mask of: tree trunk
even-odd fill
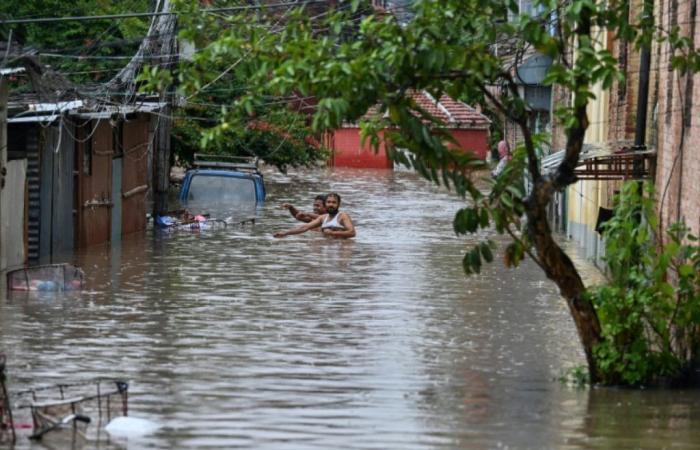
[[[602,331],[598,316],[591,301],[585,297],[586,288],[573,262],[555,241],[548,220],[546,212],[554,192],[562,190],[576,181],[575,171],[583,145],[586,130],[589,124],[586,111],[588,102],[587,87],[590,83],[590,74],[584,70],[576,74],[575,85],[582,89],[574,91],[573,117],[576,123],[568,129],[564,158],[554,174],[541,174],[538,167],[534,145],[527,121],[523,115],[518,122],[522,131],[528,156],[528,168],[533,184],[533,190],[525,201],[525,210],[527,218],[527,234],[537,253],[538,259],[548,278],[555,282],[566,301],[575,324],[585,353],[592,384],[601,381],[601,375],[594,353],[595,348],[602,340]],[[579,37],[590,37],[591,25],[591,11],[585,6],[581,12],[576,32]],[[590,39],[578,39],[579,52],[583,47],[591,48]]]
[[[585,297],[586,288],[573,262],[554,240],[546,213],[546,207],[549,202],[549,196],[544,192],[547,188],[546,183],[536,183],[527,205],[526,212],[528,220],[528,234],[537,252],[538,258],[548,278],[555,282],[566,301],[575,324],[585,353],[592,383],[598,382],[601,378],[594,355],[594,347],[601,342],[601,326],[592,302]]]

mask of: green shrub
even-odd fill
[[[605,384],[643,385],[682,379],[699,361],[700,351],[700,250],[697,239],[682,222],[669,226],[661,239],[654,204],[653,188],[649,185],[644,192],[639,182],[626,183],[617,199],[614,217],[605,224],[606,250],[606,261],[609,271],[609,283],[590,289],[590,295],[600,319],[603,332],[603,341],[595,348],[595,358]]]

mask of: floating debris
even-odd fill
[[[122,380],[101,380],[78,383],[64,384],[33,388],[15,392],[8,392],[5,373],[5,356],[0,354],[0,443],[3,439],[15,442],[17,435],[16,430],[29,430],[29,439],[39,440],[50,434],[63,435],[70,434],[71,440],[78,438],[92,441],[94,436],[88,433],[89,429],[98,430],[115,418],[126,416],[128,412],[128,383]]]
[[[83,288],[84,280],[84,272],[78,267],[68,264],[51,264],[29,267],[13,270],[7,273],[7,284],[9,290],[22,291],[58,291],[79,290]]]

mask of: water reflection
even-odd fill
[[[130,445],[135,448],[478,448],[621,448],[662,447],[670,442],[690,449],[698,440],[699,393],[677,393],[570,389],[554,381],[565,369],[585,362],[565,305],[537,267],[527,262],[517,270],[505,269],[500,262],[486,267],[479,277],[464,278],[460,258],[471,243],[453,235],[450,221],[461,204],[456,197],[405,172],[337,171],[268,176],[268,199],[254,222],[205,232],[150,233],[125,239],[120,248],[95,247],[76,256],[86,273],[87,289],[81,293],[8,295],[0,300],[0,345],[9,355],[13,386],[99,377],[123,377],[132,380],[130,414],[164,424],[162,431]],[[330,240],[314,232],[273,240],[271,232],[297,225],[287,212],[277,207],[283,201],[306,207],[317,193],[339,192],[359,231],[356,240]]]

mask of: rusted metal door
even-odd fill
[[[27,158],[27,180],[28,188],[26,205],[27,209],[27,256],[30,263],[39,261],[41,228],[40,226],[41,206],[39,133],[41,128],[35,124],[13,124],[10,135],[14,138],[9,150],[13,154],[13,158]]]
[[[79,245],[83,247],[109,241],[111,229],[112,183],[113,131],[109,122],[92,120],[83,127],[80,134],[86,141],[78,147],[80,193],[78,200],[79,229],[78,233]]]
[[[74,141],[71,136],[75,134],[73,125],[61,122],[59,125],[43,129],[43,143],[40,150],[40,219],[39,258],[52,261],[56,256],[60,259],[70,254],[74,246],[73,186],[74,148]]]
[[[121,187],[122,183],[122,157],[112,159],[112,189],[111,228],[111,242],[113,243],[121,241],[122,229],[122,191]]]
[[[150,116],[142,114],[135,119],[125,122],[123,126],[123,167],[121,183],[122,211],[122,235],[145,230],[146,226],[146,196],[148,188],[148,153]]]

